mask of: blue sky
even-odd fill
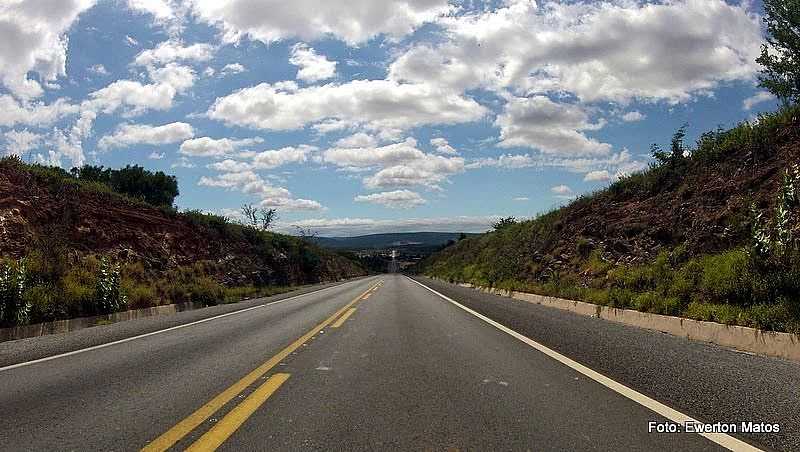
[[[241,204],[249,203],[279,210],[280,230],[292,232],[297,224],[326,236],[415,230],[482,231],[498,216],[531,217],[647,166],[650,143],[667,143],[675,129],[688,122],[690,140],[706,130],[734,124],[775,108],[778,102],[756,86],[757,57],[761,43],[760,2],[712,0],[636,1],[551,1],[343,0],[313,1],[25,0],[0,4],[0,46],[0,153],[67,168],[86,163],[117,167],[133,163],[179,176],[179,207],[236,216]]]

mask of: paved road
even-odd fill
[[[644,406],[650,398],[630,394],[573,363],[495,326],[402,275],[387,275],[354,281],[260,308],[102,348],[0,371],[0,447],[4,450],[147,450],[214,450],[541,450],[722,450],[718,444],[696,434],[648,433],[648,422],[666,422],[666,418]],[[716,441],[742,446],[735,438],[716,435]],[[15,357],[25,354],[17,345]],[[30,340],[30,350],[40,350]]]

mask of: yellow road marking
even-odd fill
[[[356,310],[355,308],[351,308],[346,312],[334,323],[333,322],[332,328],[338,328],[342,326],[342,325]]]
[[[189,447],[186,451],[197,452],[209,452],[214,451],[221,445],[290,377],[290,374],[282,373],[277,373],[272,376],[241,403],[232,410],[208,431]]]
[[[185,436],[204,422],[219,409],[230,401],[309,340],[320,331],[331,323],[365,295],[369,289],[337,311],[331,316],[244,377],[222,392],[146,446],[142,448],[142,452],[163,452],[171,447]]]

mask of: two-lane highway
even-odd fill
[[[708,438],[695,434],[650,433],[647,425],[681,415],[625,387],[528,340],[402,275],[387,275],[355,281],[257,309],[97,349],[0,371],[0,447],[5,450],[185,450],[470,450],[709,450],[749,446],[725,434]]]

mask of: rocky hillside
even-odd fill
[[[764,264],[791,261],[791,256],[753,262],[754,227],[764,227],[772,247],[784,254],[797,245],[797,201],[787,170],[800,163],[800,109],[794,107],[761,118],[757,123],[744,123],[733,129],[705,133],[694,147],[683,144],[678,133],[670,151],[655,150],[656,162],[646,171],[623,178],[602,191],[582,197],[561,208],[529,221],[507,224],[479,237],[463,240],[425,261],[419,270],[431,275],[485,285],[519,288],[662,313],[687,314],[687,310],[700,313],[700,303],[750,308],[757,305],[793,309],[800,304],[800,293],[787,281],[762,282],[756,274],[767,270]],[[774,218],[780,202],[788,212],[789,243],[776,243],[781,232],[768,233],[780,222]],[[738,323],[749,323],[738,310],[728,317],[705,310],[696,317]],[[733,279],[740,282],[723,281],[734,293],[713,293],[714,277]],[[698,280],[676,281],[679,273],[699,272]],[[758,285],[769,284],[769,289],[759,289]]]
[[[25,164],[14,158],[0,159],[0,306],[12,305],[5,313],[29,307],[29,316],[16,322],[38,321],[182,301],[221,302],[232,298],[269,292],[275,288],[347,278],[365,274],[359,265],[343,256],[297,238],[235,224],[222,217],[196,212],[178,212],[168,207],[155,207],[143,201],[116,192],[105,184],[80,180],[58,168]],[[112,270],[119,273],[117,280],[124,303],[118,306],[103,306],[98,297],[101,276]],[[20,270],[20,291],[11,287],[12,276],[3,281],[4,269]],[[26,293],[27,300],[6,300],[18,291]],[[15,323],[14,319],[4,318],[0,323]]]

